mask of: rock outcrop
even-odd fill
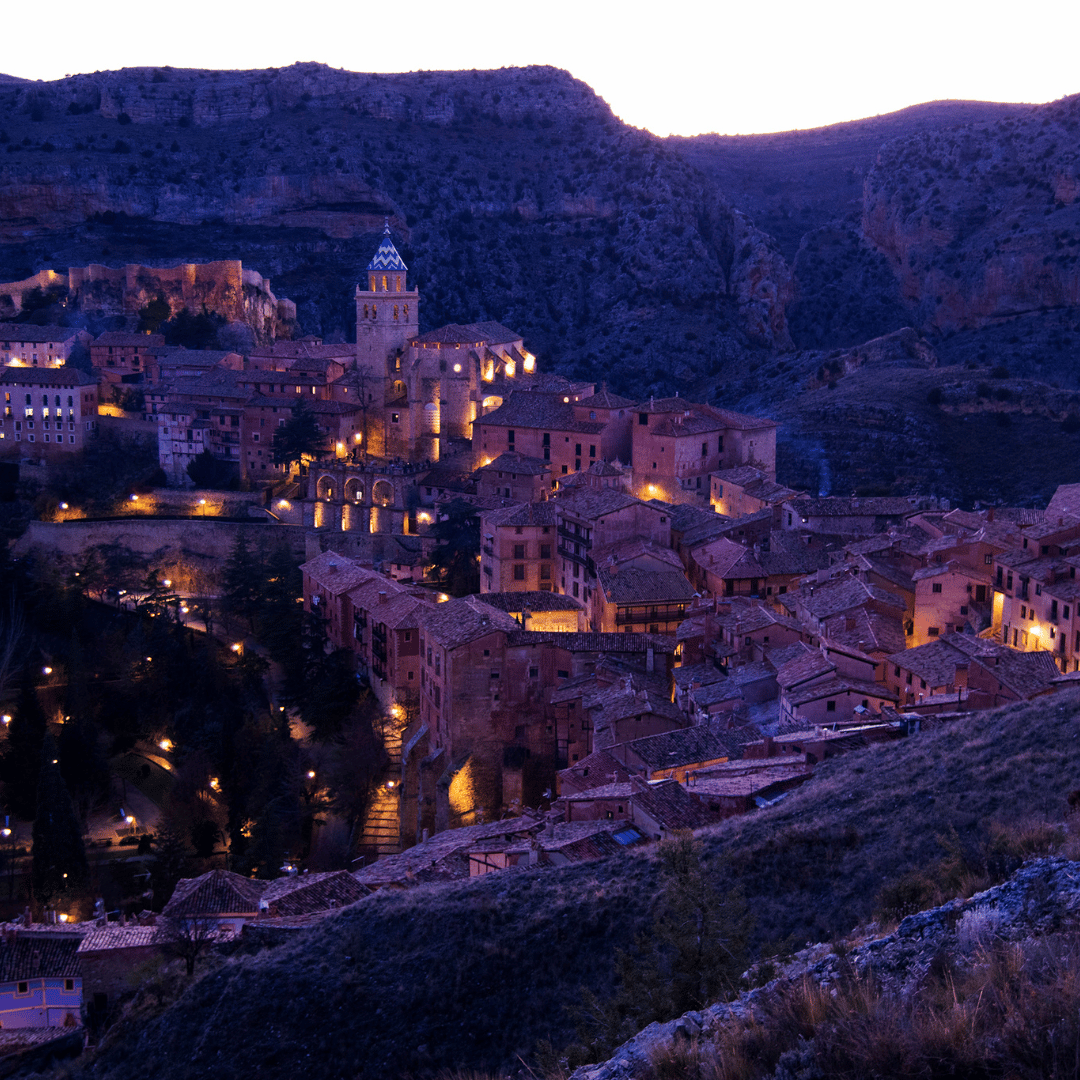
[[[1080,864],[1061,858],[1043,858],[1025,865],[1008,882],[965,900],[960,900],[905,918],[893,933],[859,944],[847,952],[821,943],[798,952],[767,984],[747,992],[731,1002],[716,1004],[664,1024],[653,1023],[623,1045],[605,1062],[578,1068],[570,1080],[626,1080],[652,1072],[653,1062],[676,1042],[694,1040],[704,1048],[724,1026],[752,1017],[776,988],[808,979],[826,988],[845,978],[872,976],[879,992],[904,999],[918,992],[933,965],[941,966],[945,957],[959,971],[976,960],[977,954],[995,942],[1023,943],[1073,931],[1080,913]]]

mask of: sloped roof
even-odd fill
[[[556,611],[583,611],[582,603],[568,595],[564,595],[549,591],[518,591],[516,592],[492,592],[479,594],[479,599],[484,603],[503,612],[509,613],[527,610],[531,612]]]
[[[98,380],[93,376],[75,368],[62,366],[49,368],[17,367],[0,367],[0,385],[26,385],[70,388],[78,386],[96,385]]]
[[[262,902],[268,904],[273,917],[288,917],[309,914],[354,903],[369,894],[370,890],[363,886],[348,872],[342,870],[330,872],[301,874],[277,879],[270,882],[261,897]]]
[[[555,501],[560,511],[572,514],[583,519],[593,520],[605,514],[619,511],[642,501],[624,492],[611,488],[598,489],[586,488],[577,488],[569,491],[556,493]]]
[[[375,571],[362,565],[350,557],[328,550],[301,565],[300,570],[311,578],[322,588],[334,595],[341,595],[368,583],[376,578],[382,578]]]
[[[656,602],[689,602],[696,594],[693,587],[682,572],[674,569],[660,570],[643,570],[602,565],[596,569],[598,582],[609,602],[617,604]]]
[[[546,474],[551,468],[550,462],[509,451],[505,451],[487,465],[481,466],[478,471],[487,472],[494,470],[525,476]]]
[[[887,663],[912,673],[927,683],[928,688],[950,685],[954,683],[957,665],[967,665],[970,658],[966,653],[953,646],[947,639],[940,639],[922,645],[894,653],[886,658]]]
[[[600,408],[608,409],[621,408],[627,408],[635,404],[632,400],[613,393],[604,385],[601,390],[588,397],[579,399],[575,404],[595,409]]]
[[[789,501],[792,508],[803,517],[857,516],[901,516],[912,513],[915,509],[908,499],[900,497],[876,497],[854,498],[832,497],[800,497]]]
[[[368,271],[405,271],[407,268],[392,241],[388,222],[384,228],[383,237],[376,252],[368,265]]]
[[[58,934],[45,937],[17,935],[14,940],[0,940],[0,983],[36,978],[79,977],[81,973],[75,956],[82,938],[77,934]]]
[[[516,631],[520,629],[517,622],[509,615],[484,603],[480,596],[467,596],[432,606],[424,611],[420,619],[420,628],[425,635],[447,648],[454,648],[491,633]]]
[[[531,631],[517,629],[508,634],[507,641],[511,645],[550,643],[569,652],[625,653],[645,654],[650,648],[658,655],[673,654],[677,646],[675,639],[669,636],[645,633],[626,633]]]
[[[646,766],[653,769],[670,768],[727,757],[741,756],[743,745],[758,737],[757,731],[748,728],[718,731],[710,725],[704,724],[640,738],[625,744]]]
[[[166,345],[164,335],[119,331],[106,331],[95,338],[91,343],[92,347],[101,346],[126,347],[149,347]],[[3,337],[3,327],[0,325],[0,337]],[[69,331],[73,334],[78,331]]]
[[[0,340],[5,341],[15,340],[28,343],[48,343],[52,342],[63,343],[84,332],[78,328],[63,327],[56,325],[39,325],[27,323],[20,323],[2,322],[0,326]]]
[[[226,870],[216,869],[192,879],[180,879],[170,900],[163,910],[164,915],[174,918],[257,913],[260,899],[267,886],[268,882],[248,878]]]
[[[537,390],[517,389],[510,393],[500,406],[491,412],[477,418],[476,423],[482,426],[497,426],[511,428],[537,428],[599,435],[604,430],[603,422],[578,420],[574,413],[573,404],[564,401],[565,394]]]
[[[531,503],[523,503],[483,512],[482,519],[486,526],[551,526],[556,524],[557,516],[557,506],[552,500]]]

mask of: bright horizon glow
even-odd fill
[[[814,5],[784,0],[766,8],[724,0],[705,6],[665,10],[639,4],[554,0],[539,10],[481,0],[455,6],[421,0],[398,10],[316,5],[306,10],[271,2],[258,9],[190,0],[180,16],[124,0],[108,8],[58,0],[48,8],[49,33],[42,33],[42,9],[18,3],[4,16],[9,59],[1,65],[6,75],[49,81],[80,72],[136,67],[258,69],[314,60],[336,68],[382,73],[545,64],[566,69],[604,98],[622,121],[658,134],[761,133],[810,128],[892,112],[914,104],[945,99],[1039,103],[1080,92],[1074,53],[1080,30],[1080,5],[1062,3],[1021,18],[1015,5],[991,0],[977,7],[968,0],[915,0],[901,8],[833,0]]]

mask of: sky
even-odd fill
[[[695,0],[676,6],[632,0],[553,0],[527,5],[491,0],[412,0],[403,4],[284,3],[279,0],[250,4],[189,0],[177,5],[115,0],[103,5],[80,0],[52,0],[44,7],[22,2],[5,11],[5,74],[48,81],[69,74],[126,67],[265,68],[312,60],[355,71],[390,72],[547,64],[565,69],[591,86],[623,121],[659,134],[756,133],[814,127],[888,112],[922,102],[947,98],[1036,103],[1080,92],[1076,47],[1080,34],[1080,1],[1046,0],[1025,17],[1014,0],[909,0],[904,5],[845,0],[773,0],[772,4]]]

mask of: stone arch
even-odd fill
[[[337,487],[334,476],[324,475],[319,478],[316,488],[316,498],[320,500],[327,501],[333,500]]]
[[[433,434],[439,434],[440,430],[440,422],[439,407],[436,403],[429,402],[424,407],[424,413],[423,430],[428,433]]]
[[[362,480],[355,477],[351,477],[345,482],[344,493],[345,502],[349,503],[360,504],[364,498],[364,486]]]
[[[395,501],[395,494],[393,485],[389,480],[381,479],[375,482],[372,492],[373,501],[378,505],[384,507],[393,505]]]
[[[497,395],[488,395],[482,399],[482,407],[485,412],[496,409],[503,404],[503,398]]]

